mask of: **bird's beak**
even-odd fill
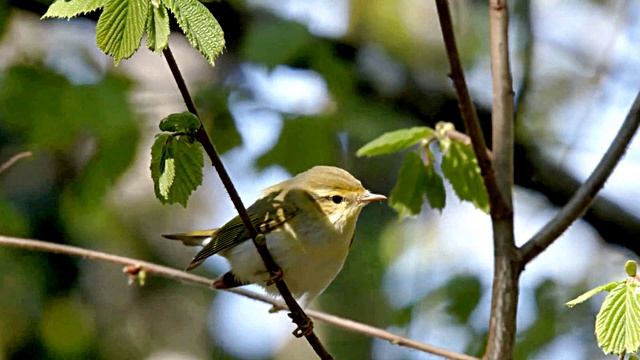
[[[387,200],[387,197],[383,195],[371,193],[367,191],[361,198],[360,196],[359,202],[365,204],[365,205],[374,202],[379,202]]]

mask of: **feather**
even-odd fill
[[[215,233],[218,229],[209,229],[207,230],[198,230],[185,233],[167,234],[163,234],[162,236],[168,239],[182,241],[184,245],[189,246],[204,246],[207,239],[213,237]]]
[[[251,206],[247,209],[251,222],[258,232],[266,234],[282,225],[296,214],[296,208],[291,205],[285,205],[282,201],[275,199],[281,191],[276,191],[258,200]],[[186,270],[190,270],[198,266],[207,258],[215,254],[235,246],[249,239],[249,234],[239,216],[236,216],[212,234],[211,240],[203,248],[192,260]]]

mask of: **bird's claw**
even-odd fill
[[[314,327],[312,320],[308,318],[306,318],[303,323],[298,325],[298,326],[292,333],[295,337],[299,338],[305,336],[305,337],[313,333]],[[294,314],[290,313],[288,315],[295,323],[296,321],[295,320],[296,316]]]
[[[275,283],[283,278],[283,273],[282,269],[278,269],[278,270],[274,272],[266,283],[267,287],[268,286],[275,284]]]

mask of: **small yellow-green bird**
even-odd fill
[[[293,294],[305,306],[324,291],[342,268],[354,237],[354,232],[358,216],[366,204],[387,200],[385,196],[371,193],[362,186],[361,182],[343,169],[329,166],[316,166],[287,180],[265,189],[262,197],[247,209],[252,222],[258,231],[265,234],[267,247],[276,262],[283,270],[283,278]],[[240,218],[236,217],[218,229],[204,230],[180,234],[163,235],[167,238],[182,241],[186,246],[202,245],[202,249],[188,265],[187,270],[195,268],[207,258],[218,253],[230,261],[231,270],[215,280],[214,288],[224,289],[254,283],[265,287],[269,293],[278,294],[274,285],[268,284],[270,277]]]

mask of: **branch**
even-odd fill
[[[212,285],[214,280],[176,269],[136,259],[83,248],[37,240],[11,237],[0,235],[0,245],[36,251],[74,256],[86,259],[103,261],[124,266],[126,272],[131,273],[130,269],[135,269],[136,272],[142,271],[155,276],[204,287],[213,290]],[[456,360],[476,360],[478,358],[436,347],[394,334],[372,326],[319,311],[309,310],[308,314],[313,318],[346,330],[387,341],[399,346],[413,349]],[[235,288],[223,290],[269,304],[280,310],[288,309],[285,305],[268,296],[242,289]]]
[[[484,358],[490,360],[512,358],[516,334],[516,319],[519,290],[519,279],[522,267],[515,243],[513,224],[512,192],[514,177],[514,133],[513,129],[514,115],[512,80],[509,61],[508,32],[509,19],[506,0],[489,0],[491,74],[492,72],[492,140],[493,162],[498,189],[505,202],[505,212],[501,214],[492,213],[492,220],[494,251],[494,268],[488,341]]]
[[[16,154],[9,159],[5,162],[0,165],[0,174],[1,174],[6,171],[11,167],[18,161],[24,158],[32,156],[32,152],[30,151],[24,151],[26,152],[21,152]]]
[[[514,113],[512,81],[509,60],[508,35],[508,14],[506,0],[490,0],[490,27],[491,49],[492,96],[492,136],[493,144],[492,148],[494,155],[493,161],[494,169],[499,189],[508,206],[512,206],[511,196],[513,185],[513,156],[514,142],[513,123]]]
[[[543,251],[550,245],[577,219],[584,214],[624,154],[640,124],[640,93],[639,91],[625,120],[608,149],[592,173],[571,199],[558,213],[554,218],[520,248],[524,264],[529,262]]]
[[[333,359],[313,331],[313,323],[294,298],[288,287],[282,278],[282,271],[273,258],[267,248],[264,235],[260,236],[254,227],[243,203],[220,157],[212,143],[201,121],[195,137],[203,146],[218,174],[226,190],[249,234],[256,248],[277,288],[291,312],[291,318],[298,328],[292,333],[297,337],[305,336],[310,345],[321,359]],[[189,93],[185,82],[169,47],[167,46],[163,53],[185,103],[188,110],[199,118],[195,105]]]
[[[487,155],[487,149],[476,111],[471,99],[466,83],[455,40],[449,6],[447,0],[436,0],[436,4],[444,42],[451,71],[450,78],[452,79],[458,99],[461,114],[467,133],[470,138],[484,181],[489,197],[491,208],[491,214],[496,213],[501,214],[509,211],[503,198],[499,190],[495,175],[493,170],[491,158]]]

